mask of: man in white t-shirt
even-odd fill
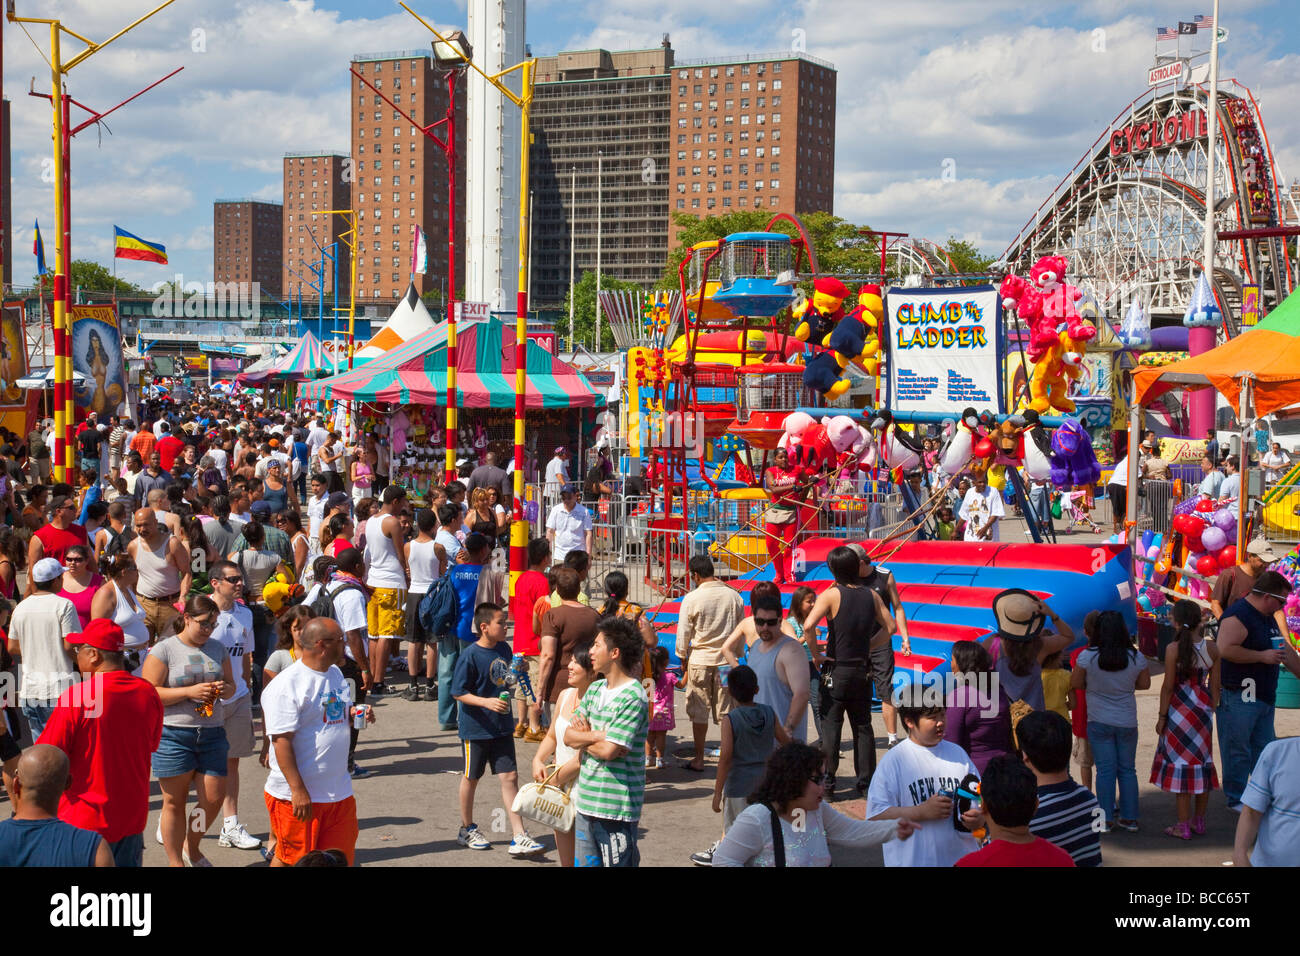
[[[556,501],[559,497],[562,488],[570,482],[569,468],[568,464],[569,456],[568,450],[563,447],[556,447],[553,458],[548,462],[545,470],[544,491],[548,501]]]
[[[329,496],[328,483],[321,474],[313,474],[310,480],[311,495],[307,500],[307,513],[309,521],[308,538],[309,542],[319,541],[320,530],[324,520],[326,502]]]
[[[322,427],[320,419],[312,420],[310,428],[307,433],[306,442],[308,446],[309,463],[315,463],[320,448],[324,446],[328,440],[329,434],[327,430]]]
[[[552,507],[546,522],[548,540],[552,546],[554,563],[562,563],[569,551],[583,550],[590,554],[592,541],[592,519],[589,510],[577,501],[576,488],[567,484],[562,490],[560,503]]]
[[[229,462],[229,457],[226,451],[214,443],[205,454],[212,458],[214,466],[219,472],[224,480],[229,480],[229,474],[228,470]]]
[[[341,627],[345,642],[344,655],[338,664],[344,676],[356,686],[355,703],[364,704],[368,691],[373,684],[369,659],[369,636],[367,620],[367,598],[363,584],[364,564],[360,549],[350,548],[340,554],[335,576],[326,584],[317,583],[307,595],[304,603],[311,607],[323,586],[333,602],[333,619]],[[367,777],[369,772],[355,764],[354,757],[359,731],[354,727],[351,731],[351,741],[348,754],[348,771],[356,778]]]
[[[1241,814],[1237,825],[1233,859],[1234,866],[1300,866],[1300,736],[1276,740],[1265,746],[1250,776],[1241,800]]]
[[[254,645],[253,619],[251,610],[241,602],[244,587],[242,575],[235,564],[227,560],[218,560],[210,566],[208,573],[212,589],[211,596],[219,611],[217,623],[210,637],[220,640],[230,657],[235,687],[235,696],[223,702],[224,726],[228,744],[227,765],[227,790],[223,808],[223,824],[219,839],[219,846],[250,850],[261,847],[261,841],[249,834],[238,818],[239,762],[241,758],[252,756],[255,752],[250,686]]]
[[[1271,446],[1270,450],[1261,457],[1260,462],[1265,471],[1265,482],[1274,483],[1281,479],[1285,471],[1292,464],[1290,455],[1281,447],[1280,443],[1275,441]]]
[[[309,620],[300,637],[302,655],[269,684],[261,700],[267,732],[271,737],[270,768],[264,796],[277,844],[272,866],[290,866],[314,850],[339,850],[352,865],[359,828],[356,806],[347,766],[354,704],[352,687],[335,664],[342,659],[344,640],[339,624],[325,617]],[[373,722],[373,711],[366,708],[368,719]]]
[[[978,774],[965,749],[943,738],[945,711],[941,688],[923,688],[917,683],[896,691],[897,712],[909,737],[887,751],[872,777],[867,796],[866,819],[905,819],[920,825],[910,839],[891,841],[882,847],[885,866],[909,866],[952,867],[960,858],[980,848],[970,831],[978,828],[984,815],[976,808],[960,815],[965,830],[958,830],[954,821],[953,801],[963,781]],[[936,695],[934,700],[927,700],[927,694]]]
[[[64,567],[56,558],[46,557],[35,562],[30,569],[33,593],[19,602],[13,613],[8,633],[8,652],[12,659],[23,664],[19,700],[22,711],[30,724],[32,739],[38,739],[52,713],[59,696],[77,680],[77,672],[66,641],[67,635],[81,631],[76,610],[71,601],[59,595],[63,582]]]
[[[989,487],[986,474],[978,471],[973,477],[973,485],[962,502],[959,511],[959,517],[966,521],[964,541],[999,541],[998,520],[1006,514],[1001,496],[997,490]]]

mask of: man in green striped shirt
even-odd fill
[[[573,794],[577,816],[575,828],[575,866],[638,867],[637,828],[644,797],[645,778],[643,754],[649,719],[647,694],[641,684],[629,671],[644,655],[644,642],[635,626],[628,619],[609,617],[600,622],[590,653],[593,669],[607,676],[591,685],[576,710],[564,738],[568,746],[583,749],[581,772]]]

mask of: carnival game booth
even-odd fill
[[[1139,368],[1134,376],[1137,400],[1145,405],[1174,389],[1194,390],[1211,386],[1235,408],[1242,428],[1242,448],[1247,447],[1246,433],[1254,421],[1300,402],[1300,292],[1294,292],[1258,324],[1213,349],[1160,368]],[[1144,594],[1158,618],[1169,602],[1162,597],[1186,593],[1202,598],[1216,575],[1215,560],[1221,569],[1230,568],[1253,536],[1280,537],[1300,504],[1300,492],[1265,497],[1262,509],[1262,527],[1250,527],[1247,509],[1250,489],[1248,456],[1241,456],[1241,492],[1234,522],[1229,524],[1225,513],[1192,498],[1175,509],[1175,524],[1167,541],[1149,551],[1138,578],[1148,584]],[[1300,648],[1300,603],[1290,601],[1286,610],[1290,627],[1286,639]],[[1278,694],[1300,703],[1300,685],[1284,671]],[[1298,562],[1289,556],[1275,568],[1292,579]],[[1227,530],[1227,535],[1213,535],[1217,550],[1204,540],[1216,530]]]
[[[339,369],[339,364],[334,352],[326,349],[315,335],[307,331],[297,345],[286,354],[268,365],[256,370],[250,369],[236,375],[236,384],[261,386],[269,405],[271,396],[265,394],[271,386],[280,386],[278,396],[283,407],[289,407],[294,401],[292,385],[327,375],[335,374]]]
[[[447,330],[445,322],[373,358],[363,367],[305,384],[300,391],[300,398],[352,403],[359,428],[389,440],[394,461],[392,478],[422,499],[432,485],[441,484],[446,445],[442,416],[434,409],[445,410],[447,398]],[[462,414],[456,439],[459,457],[477,465],[490,448],[497,450],[502,463],[509,461],[514,432],[515,332],[497,319],[457,325],[456,402]],[[603,390],[595,388],[580,373],[530,340],[526,350],[525,435],[531,474],[559,445],[574,449],[584,432],[592,429],[596,410],[605,406]]]

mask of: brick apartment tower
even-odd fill
[[[446,158],[442,150],[353,75],[351,79],[351,155],[354,165],[352,203],[358,214],[357,307],[380,306],[382,315],[406,293],[410,279],[414,227],[419,225],[428,238],[429,272],[414,279],[418,293],[445,291],[448,224],[448,180]],[[435,69],[430,50],[354,55],[350,65],[424,127],[445,117],[447,109],[446,76]],[[456,290],[464,289],[465,183],[465,85],[463,76],[457,83],[455,108],[457,129],[456,262]]]
[[[568,52],[537,59],[530,126],[534,138],[530,158],[530,185],[533,200],[530,305],[540,308],[562,308],[570,283],[570,239],[574,239],[574,282],[597,267],[597,170],[600,151],[601,273],[651,286],[659,277],[668,253],[669,71],[673,63],[673,51],[666,36],[661,47],[647,50],[611,52],[603,49]]]
[[[282,250],[283,207],[278,203],[241,199],[237,200],[217,200],[214,204],[214,281],[221,283],[232,282],[259,283],[262,290],[279,295],[283,273]]]
[[[671,73],[671,158],[669,173],[671,210],[703,217],[747,210],[800,213],[832,210],[837,72],[830,63],[800,53],[675,63]]]
[[[304,299],[315,298],[316,294],[310,283],[317,281],[310,268],[320,266],[322,255],[316,244],[337,258],[338,294],[340,306],[346,307],[350,280],[350,251],[341,236],[349,227],[345,216],[323,214],[325,210],[351,208],[353,175],[348,157],[336,152],[286,153],[283,166],[284,210],[283,274],[282,285],[286,298],[296,299],[300,286]],[[335,268],[327,258],[323,287],[328,312],[333,306]]]

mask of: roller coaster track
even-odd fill
[[[1181,314],[1202,267],[1207,166],[1206,87],[1192,86],[1185,89],[1148,91],[1125,107],[1105,129],[1009,244],[1000,261],[1009,269],[1023,274],[1042,255],[1059,254],[1070,257],[1074,282],[1091,290],[1109,315],[1119,316],[1136,296],[1155,314]],[[1258,105],[1249,89],[1232,79],[1220,83],[1216,148],[1216,231],[1275,226],[1296,218],[1291,194],[1284,192]],[[1296,272],[1283,239],[1214,241],[1213,287],[1228,320],[1228,334],[1235,334],[1243,285],[1259,284],[1265,311],[1280,302],[1295,286]]]

